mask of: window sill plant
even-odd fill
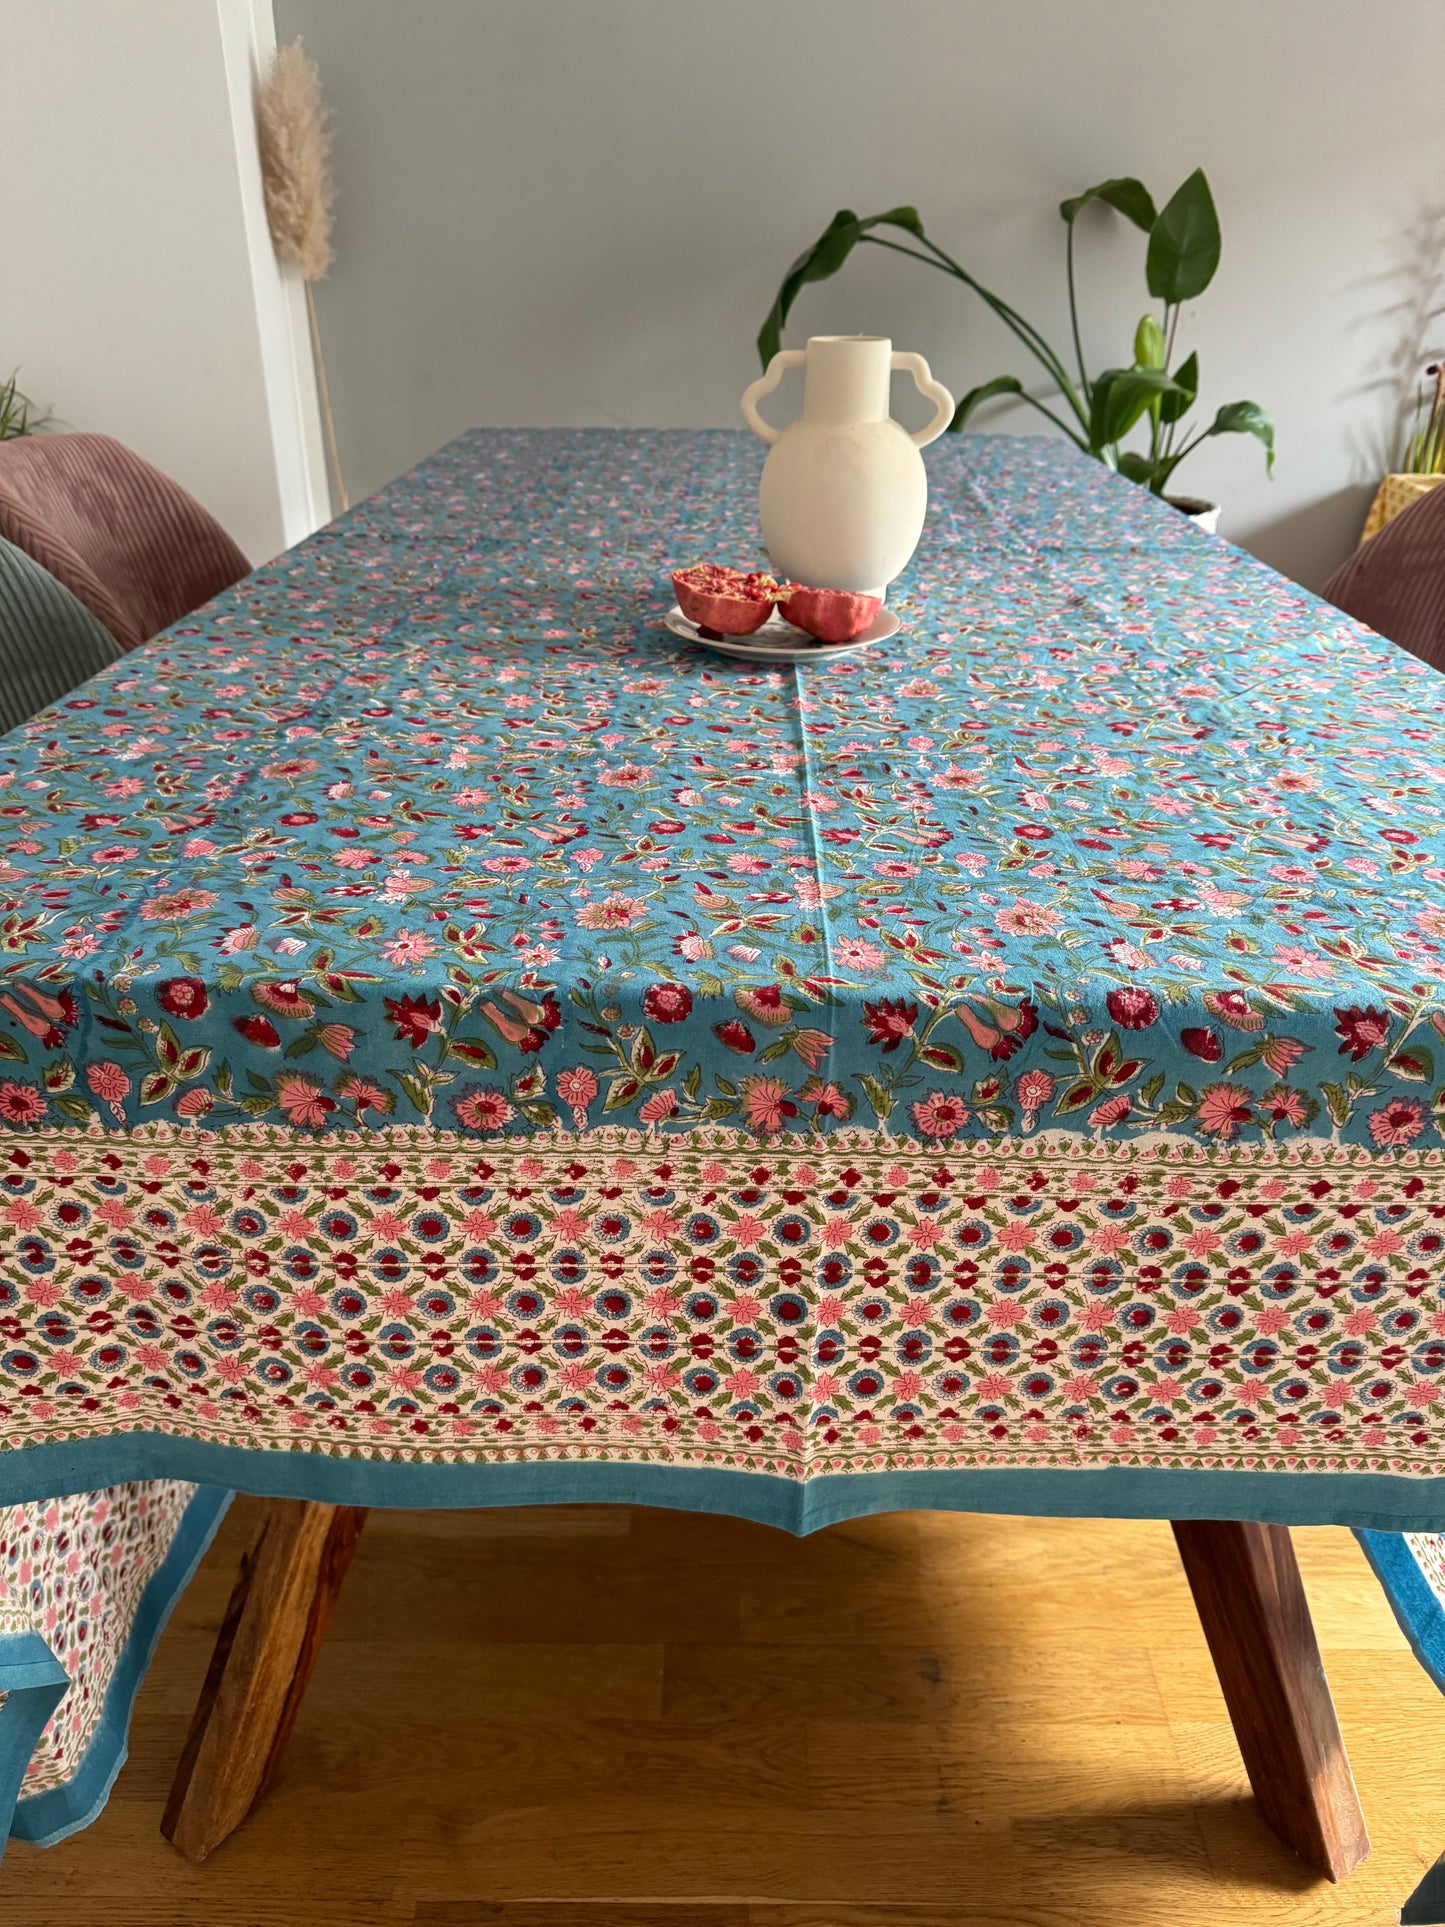
[[[1212,436],[1249,433],[1263,443],[1268,471],[1273,472],[1274,424],[1259,404],[1242,400],[1220,406],[1210,423],[1190,435],[1186,422],[1200,388],[1197,352],[1175,361],[1181,307],[1204,292],[1218,268],[1221,244],[1217,214],[1205,174],[1196,169],[1160,211],[1137,178],[1110,179],[1060,204],[1067,231],[1066,266],[1072,354],[1067,361],[1035,327],[928,237],[916,208],[904,206],[863,218],[846,209],[838,212],[821,237],[790,266],[756,341],[764,368],[779,349],[788,314],[803,286],[837,274],[857,244],[880,246],[947,274],[972,290],[1028,350],[1050,384],[1045,396],[1030,392],[1016,375],[1000,375],[969,390],[959,403],[950,428],[961,431],[982,403],[1001,396],[1014,396],[1040,413],[1081,450],[1199,518],[1214,506],[1167,494],[1176,471],[1189,454]],[[1095,201],[1114,209],[1147,235],[1146,283],[1159,308],[1145,313],[1135,331],[1132,362],[1089,374],[1082,342],[1075,278],[1075,230],[1081,212]],[[1123,446],[1137,429],[1143,445]],[[879,229],[891,229],[905,240],[891,238]]]

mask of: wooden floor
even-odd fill
[[[0,1870],[0,1927],[369,1927],[370,1923],[508,1927],[1188,1927],[1217,1923],[1385,1924],[1445,1843],[1445,1701],[1412,1659],[1350,1535],[1329,1528],[1298,1533],[1301,1562],[1374,1842],[1372,1859],[1340,1888],[1310,1879],[1256,1820],[1167,1525],[907,1515],[857,1522],[802,1541],[730,1520],[608,1509],[446,1514],[372,1513],[276,1793],[202,1869],[189,1866],[158,1835],[162,1806],[248,1520],[239,1501],[163,1641],[137,1709],[131,1755],[106,1812],[91,1830],[47,1852],[12,1845]]]

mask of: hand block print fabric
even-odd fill
[[[758,449],[741,434],[485,431],[463,440],[0,743],[0,1393],[10,1444],[0,1498],[42,1499],[55,1453],[106,1483],[169,1476],[372,1502],[463,1503],[593,1493],[747,1510],[802,1525],[887,1503],[1305,1518],[1428,1529],[1444,1520],[1445,997],[1445,684],[1430,670],[1096,465],[1031,439],[953,437],[929,450],[932,505],[923,547],[894,594],[901,634],[845,660],[778,669],[717,658],[662,631],[670,569],[701,558],[755,564]]]
[[[7,1831],[45,1845],[87,1823],[99,1809],[124,1758],[130,1710],[149,1652],[226,1507],[229,1494],[175,1481],[157,1481],[4,1509],[0,1516],[0,1684],[12,1687],[0,1712],[0,1846]]]

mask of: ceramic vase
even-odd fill
[[[744,420],[771,447],[760,484],[760,510],[764,542],[777,575],[812,587],[841,589],[881,595],[910,560],[921,533],[927,506],[927,480],[920,450],[948,428],[954,409],[953,396],[934,378],[921,355],[894,351],[888,338],[864,336],[810,337],[805,350],[785,350],[773,356],[766,373],[746,390],[740,403]],[[925,428],[911,434],[890,416],[890,375],[895,368],[910,372],[920,391],[935,403],[935,416]],[[804,369],[804,400],[802,416],[780,430],[761,418],[756,403],[776,388],[785,370]]]

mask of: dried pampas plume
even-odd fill
[[[299,39],[278,48],[257,101],[258,143],[268,225],[278,259],[298,269],[303,278],[328,453],[340,507],[346,510],[350,503],[341,474],[314,297],[314,283],[325,276],[334,259],[331,241],[333,188],[328,163],[331,142],[318,72]]]

